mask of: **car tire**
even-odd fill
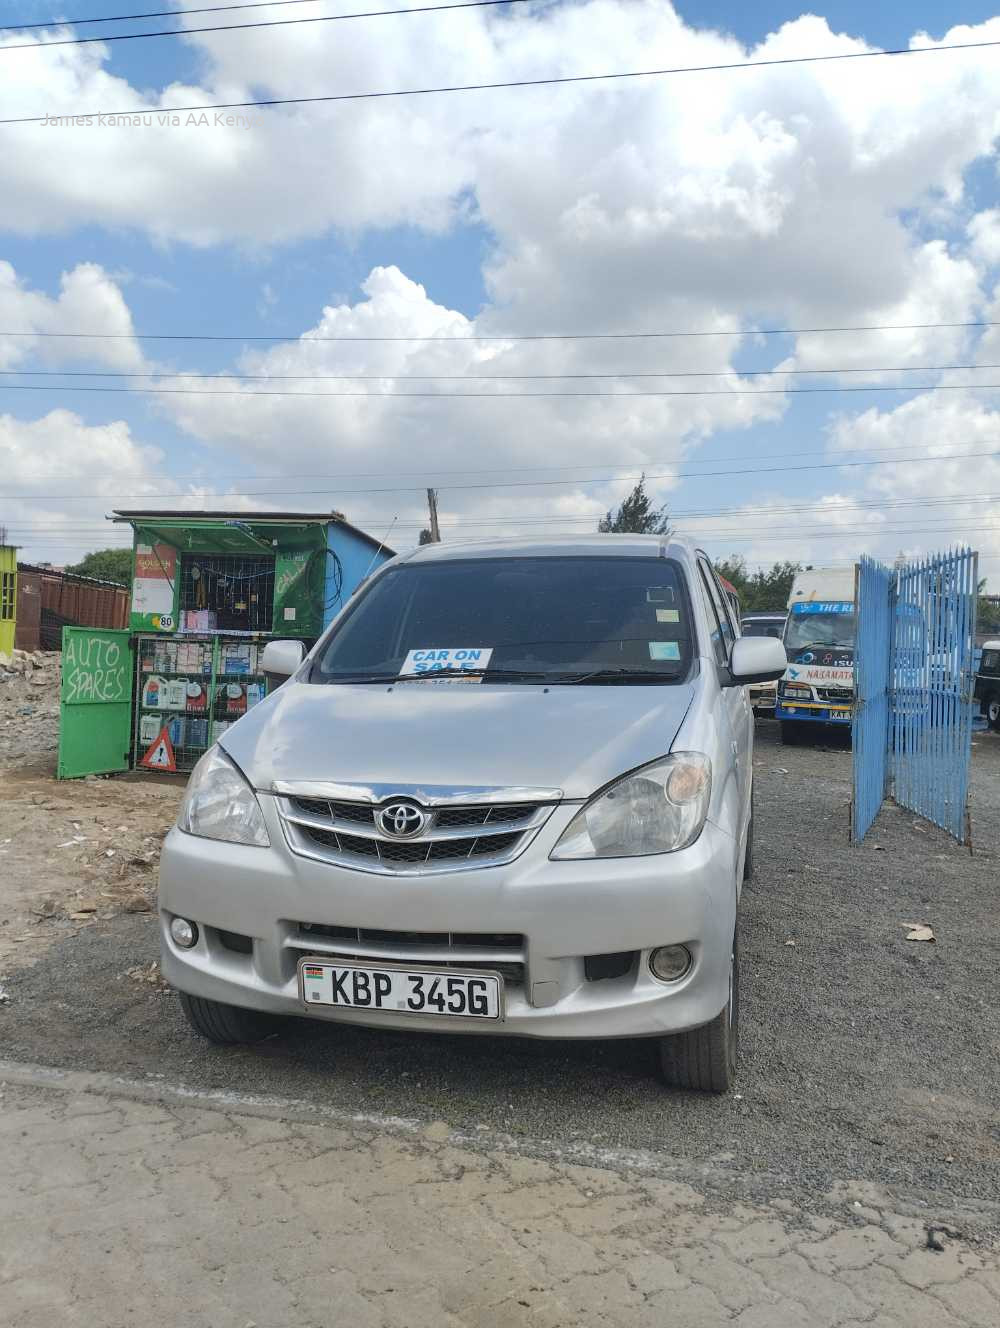
[[[993,693],[986,701],[984,705],[984,714],[991,729],[996,732],[1000,732],[1000,693]]]
[[[729,999],[720,1014],[707,1025],[659,1039],[660,1073],[664,1083],[671,1087],[721,1094],[729,1092],[735,1081],[738,1053],[739,1027],[739,965],[738,942],[734,934],[731,959]]]
[[[801,739],[802,733],[802,724],[798,721],[792,721],[782,720],[780,723],[780,737],[783,745],[798,745]]]
[[[193,996],[182,992],[180,996],[181,1005],[188,1022],[195,1031],[211,1042],[218,1045],[234,1045],[258,1042],[278,1031],[283,1021],[279,1016],[233,1006],[213,1000]]]

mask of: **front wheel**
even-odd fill
[[[734,933],[730,962],[729,995],[725,1008],[710,1023],[685,1032],[664,1037],[659,1040],[661,1078],[669,1086],[719,1094],[728,1092],[734,1085],[738,1053],[739,1021],[739,958],[737,937]]]
[[[188,1022],[194,1030],[211,1042],[220,1045],[234,1045],[258,1042],[277,1031],[282,1023],[280,1016],[233,1006],[209,999],[195,997],[181,991],[180,996],[181,1005]]]
[[[989,697],[984,707],[985,715],[991,729],[996,732],[1000,732],[1000,694],[995,693]]]

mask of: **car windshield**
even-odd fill
[[[690,665],[692,628],[683,571],[676,562],[657,557],[552,557],[484,558],[404,563],[383,573],[355,600],[320,651],[310,675],[310,682],[378,681],[464,671],[496,681],[673,683],[686,676]]]
[[[804,649],[812,646],[850,648],[854,646],[856,635],[856,615],[852,609],[843,611],[821,612],[792,612],[787,620],[785,638],[786,649],[790,651]],[[801,607],[811,610],[813,605]]]
[[[752,619],[743,621],[741,625],[741,632],[743,636],[781,638],[783,625],[783,619],[765,620],[756,620]]]

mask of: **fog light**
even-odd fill
[[[683,945],[671,945],[657,948],[651,951],[648,962],[651,973],[659,980],[665,982],[676,982],[686,975],[691,966],[692,958],[689,950]]]
[[[174,917],[170,924],[170,933],[175,943],[182,948],[192,948],[198,940],[198,930],[197,925],[180,917]]]

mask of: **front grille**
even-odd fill
[[[311,827],[306,827],[306,835],[313,843],[349,854],[365,857],[389,864],[396,863],[420,864],[494,856],[508,852],[520,838],[521,832],[432,841],[396,841],[385,838],[369,838]]]
[[[442,827],[471,827],[509,823],[530,817],[535,809],[532,804],[508,804],[498,806],[446,808],[439,810],[435,817],[435,825]]]
[[[427,820],[418,835],[399,839],[385,833],[378,817],[384,806],[401,799],[386,798],[377,803],[360,800],[292,796],[279,799],[278,805],[289,846],[296,853],[381,874],[418,874],[428,872],[452,871],[507,863],[523,851],[553,810],[553,802],[489,802],[427,807],[412,795],[401,800],[424,811]]]
[[[379,961],[435,967],[500,972],[508,982],[524,985],[524,935],[513,933],[419,932],[299,922],[299,933],[294,942],[296,949],[315,954],[321,952],[335,957],[368,964]]]
[[[820,700],[837,704],[851,704],[853,700],[853,691],[850,687],[817,687],[816,691]]]
[[[336,940],[348,940],[379,945],[396,945],[438,947],[455,947],[489,949],[523,948],[524,935],[512,933],[425,932],[352,927],[304,922],[299,922],[300,929],[314,935]]]

